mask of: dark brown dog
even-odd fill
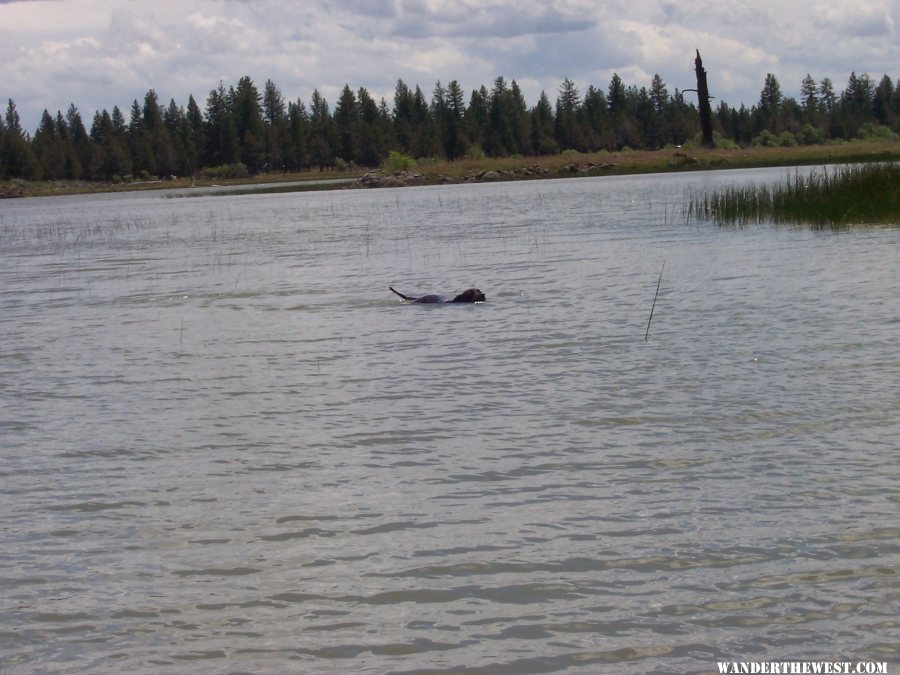
[[[453,303],[467,303],[486,302],[485,294],[479,289],[475,288],[470,288],[456,296],[451,300],[445,300],[442,296],[436,295],[427,295],[416,298],[405,295],[397,291],[391,287],[388,289],[402,298],[415,304],[430,304]]]

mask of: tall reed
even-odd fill
[[[851,225],[876,223],[900,225],[900,166],[894,162],[857,165],[847,165],[802,175],[798,172],[783,183],[772,186],[733,186],[712,192],[694,193],[689,196],[685,211],[687,218],[712,221],[719,225],[743,225],[762,222],[807,224],[816,227],[846,227]]]

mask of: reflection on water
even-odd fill
[[[155,195],[88,196],[0,204],[0,494],[3,607],[0,625],[0,669],[91,671],[512,672],[713,671],[717,660],[896,660],[898,552],[896,446],[900,351],[897,229],[821,233],[789,228],[717,229],[680,220],[681,197],[691,185],[781,177],[783,170],[370,191],[168,199]],[[397,301],[388,285],[410,294],[452,294],[476,285],[488,295],[485,305],[410,306]],[[666,262],[648,343],[644,333],[662,261]]]

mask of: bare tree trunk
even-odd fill
[[[705,69],[703,67],[701,57],[698,49],[695,61],[695,65],[697,81],[697,88],[699,107],[699,113],[702,135],[702,146],[709,148],[714,147],[712,128],[712,116],[710,104],[710,100]]]

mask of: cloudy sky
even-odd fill
[[[173,98],[183,106],[191,93],[203,109],[209,91],[223,81],[227,87],[248,74],[261,90],[267,78],[276,82],[286,99],[307,101],[316,87],[333,106],[344,83],[390,101],[397,79],[422,87],[429,100],[436,81],[458,80],[467,94],[483,84],[489,88],[498,75],[517,80],[531,106],[544,89],[553,101],[564,77],[574,81],[582,93],[590,83],[605,90],[614,71],[628,84],[648,87],[653,74],[660,73],[670,90],[693,88],[693,51],[699,47],[708,71],[712,95],[733,105],[756,103],[767,72],[775,73],[785,94],[798,96],[801,79],[809,72],[818,82],[827,75],[840,93],[851,71],[900,79],[900,0],[483,0],[0,0],[0,100],[14,99],[26,130],[33,132],[45,107],[53,114],[75,102],[88,126],[95,110],[119,106],[126,115],[132,101],[154,88],[163,104]]]

